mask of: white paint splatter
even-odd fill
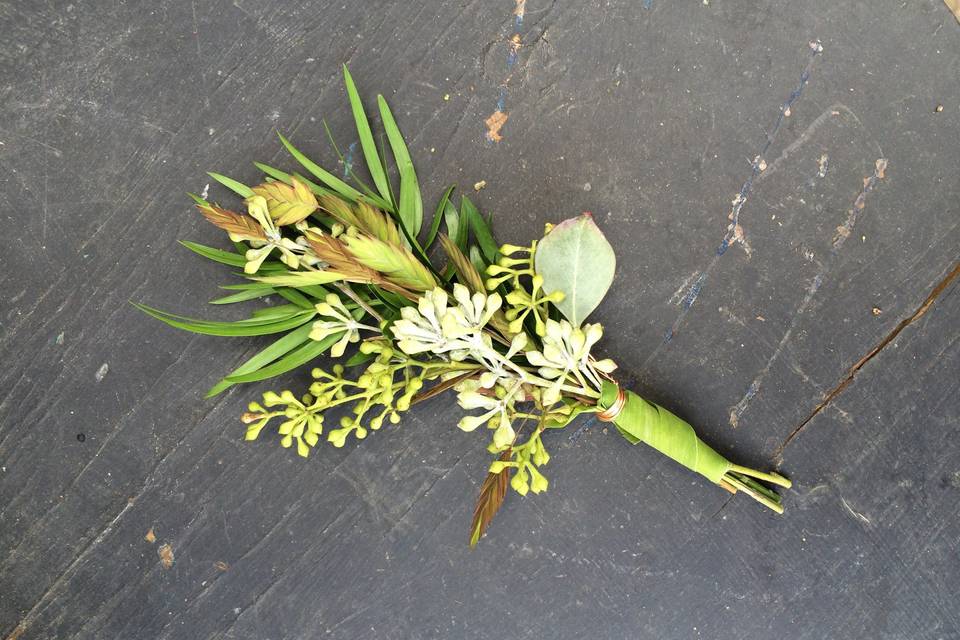
[[[102,381],[109,371],[109,367],[108,363],[103,363],[99,368],[95,374],[95,379],[98,383]]]

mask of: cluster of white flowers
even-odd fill
[[[556,321],[548,318],[545,325],[545,333],[542,338],[543,346],[542,351],[531,350],[524,354],[532,366],[538,367],[538,373],[544,378],[554,381],[544,394],[544,403],[551,404],[558,400],[565,380],[571,372],[581,385],[600,388],[601,384],[599,373],[611,373],[617,366],[611,359],[595,361],[590,358],[590,349],[602,336],[602,326],[598,324],[587,324],[580,328],[573,327],[567,320]]]
[[[481,331],[503,302],[498,294],[488,296],[478,292],[471,296],[468,289],[460,284],[454,284],[455,306],[448,306],[449,296],[443,289],[438,288],[425,292],[419,300],[417,307],[406,307],[401,310],[402,319],[393,323],[392,330],[400,348],[407,354],[430,352],[437,354],[448,354],[452,360],[463,360],[486,349],[493,349],[489,335]]]
[[[428,352],[457,361],[472,361],[482,365],[483,371],[478,377],[458,385],[458,403],[466,410],[482,409],[484,413],[465,416],[457,426],[468,432],[485,423],[494,429],[493,444],[498,451],[511,444],[516,436],[510,420],[516,413],[514,403],[526,397],[522,385],[541,389],[543,405],[549,406],[558,402],[563,391],[596,396],[601,386],[601,376],[614,370],[616,365],[610,360],[594,361],[590,356],[590,349],[603,335],[599,323],[576,328],[566,321],[546,320],[542,337],[543,350],[527,350],[528,336],[523,330],[514,335],[504,353],[495,348],[490,334],[483,329],[502,306],[499,294],[470,293],[464,285],[454,284],[453,305],[446,291],[437,288],[424,294],[416,307],[407,307],[401,310],[402,318],[393,323],[392,332],[400,349],[410,355]],[[521,353],[534,368],[520,366],[512,360]]]
[[[360,337],[359,330],[362,329],[379,332],[378,328],[361,323],[356,320],[337,295],[328,293],[323,303],[318,303],[315,307],[319,315],[329,318],[329,320],[320,320],[313,323],[311,332],[309,336],[312,340],[319,341],[333,334],[343,332],[341,339],[331,347],[331,355],[337,358],[341,357],[349,343],[358,342]]]

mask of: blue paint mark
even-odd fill
[[[684,298],[682,302],[682,306],[687,309],[691,307],[699,295],[706,275],[702,273],[693,284]]]
[[[596,415],[592,413],[568,438],[568,442],[576,442],[583,434],[586,430],[594,425],[598,422]]]
[[[519,58],[519,51],[522,45],[521,34],[525,11],[526,0],[515,0],[514,21],[512,33],[508,43],[508,53],[506,61],[507,74],[500,85],[495,112],[491,117],[495,120],[494,116],[505,113],[507,90],[512,71]],[[495,130],[489,129],[484,137],[488,143],[492,143],[499,138]],[[490,118],[486,123],[491,127]],[[498,124],[502,126],[502,121]]]
[[[805,67],[802,71],[797,85],[782,104],[777,118],[773,127],[767,136],[764,144],[752,162],[750,174],[744,182],[733,203],[729,217],[730,223],[727,231],[716,250],[714,259],[702,273],[685,298],[680,313],[665,335],[664,344],[672,340],[699,294],[702,287],[717,261],[737,238],[740,213],[752,191],[754,181],[761,171],[761,163],[765,155],[775,140],[789,111],[801,96],[804,88],[808,82],[815,59],[824,50],[817,40],[809,44],[810,54]],[[647,365],[656,354],[656,350],[647,359]]]
[[[652,0],[644,0],[643,4],[643,8],[646,9],[650,9],[652,5]]]
[[[353,163],[353,157],[357,143],[358,142],[354,142],[349,145],[343,161],[344,166],[343,178],[349,178],[352,171]]]

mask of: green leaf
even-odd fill
[[[284,275],[253,277],[249,278],[256,281],[274,285],[298,288],[307,285],[326,284],[344,279],[341,274],[331,271],[321,270],[323,271],[291,271]]]
[[[303,309],[314,309],[314,304],[304,296],[304,295],[293,289],[284,287],[277,289],[277,293],[284,298]]]
[[[225,381],[232,383],[240,383],[253,382],[270,378],[290,371],[318,357],[343,336],[341,332],[327,336],[323,341],[309,341],[275,362],[258,370],[247,373],[226,376]]]
[[[242,290],[234,294],[212,300],[208,303],[217,305],[238,303],[267,296],[275,293],[275,289],[270,287],[262,288]]]
[[[353,80],[346,65],[343,66],[344,79],[361,146],[369,172],[377,189],[385,201],[391,202],[395,201],[389,188],[385,171],[376,147],[372,132],[359,95]]]
[[[469,250],[469,259],[479,274],[485,274],[488,263],[483,258],[480,251],[476,245],[472,245]]]
[[[207,335],[227,336],[231,337],[265,335],[282,332],[299,326],[309,321],[316,313],[304,311],[284,319],[273,321],[262,321],[256,318],[256,321],[216,322],[185,318],[181,318],[137,303],[132,303],[140,310],[170,326],[195,333]]]
[[[247,198],[255,195],[251,188],[237,181],[217,173],[208,172],[209,176],[233,191],[242,197]]]
[[[235,253],[213,248],[205,245],[189,241],[178,241],[184,246],[194,252],[212,261],[231,266],[243,268],[246,263],[245,257]]]
[[[196,319],[167,312],[136,303],[131,303],[140,308],[145,309],[168,318],[199,325],[208,325],[214,327],[221,327],[225,325],[234,326],[250,326],[268,324],[281,319],[288,319],[305,311],[295,305],[288,304],[266,307],[254,311],[250,318],[229,322],[224,322]]]
[[[368,197],[375,201],[380,200],[380,197],[367,185],[359,177],[352,169],[352,166],[348,165],[343,155],[340,151],[324,118],[322,122],[326,135],[340,162],[345,167],[344,177],[352,179]]]
[[[218,249],[190,241],[179,241],[181,245],[202,256],[215,262],[241,268],[246,264],[245,256],[232,252]],[[262,263],[258,273],[271,273],[279,271],[285,271],[289,268],[279,261],[273,260],[269,260]]]
[[[461,202],[461,222],[465,222],[469,224],[484,256],[488,263],[495,263],[500,257],[499,248],[490,229],[488,222],[484,220],[477,209],[467,197],[463,196]]]
[[[308,171],[342,197],[352,202],[364,197],[362,193],[358,191],[342,180],[322,168],[308,158],[288,141],[283,135],[278,133],[279,138],[290,154]],[[368,198],[373,204],[391,212],[394,208],[382,200],[373,201],[373,198]]]
[[[312,329],[312,324],[307,324],[288,333],[232,371],[227,377],[248,374],[258,370],[289,352],[309,339],[309,335]],[[226,376],[207,392],[206,397],[209,398],[219,394],[235,383],[227,381]]]
[[[192,199],[193,199],[196,204],[203,206],[209,206],[208,201],[193,193],[187,192],[187,195]]]
[[[563,428],[569,424],[582,413],[587,412],[595,412],[594,407],[589,407],[575,400],[564,398],[563,402],[571,408],[569,414],[563,415],[558,413],[552,414],[556,417],[548,420],[544,423],[544,427],[550,429],[558,429]]]
[[[290,317],[303,311],[303,307],[295,304],[282,304],[280,305],[270,306],[255,310],[251,315],[253,319],[259,320],[273,318]]]
[[[260,283],[239,283],[241,284],[221,285],[218,287],[225,290],[241,291],[259,289],[270,289],[271,286]]]
[[[292,184],[291,178],[295,177],[317,195],[336,195],[334,191],[323,187],[317,184],[305,177],[297,173],[291,174],[262,163],[254,162],[254,165],[266,175],[270,177],[288,184]]]
[[[306,285],[298,287],[298,290],[307,294],[317,299],[323,300],[329,292],[328,290],[321,286],[317,285]]]
[[[464,223],[456,207],[450,199],[445,203],[444,214],[444,218],[448,235],[462,252],[467,253],[467,247],[468,225]]]
[[[423,246],[425,250],[429,249],[437,237],[441,224],[444,218],[444,214],[451,195],[456,185],[451,185],[446,191],[442,197],[436,209],[429,232]],[[452,233],[448,227],[448,232]]]
[[[393,153],[400,179],[400,196],[398,206],[398,215],[412,238],[416,238],[421,230],[423,219],[423,205],[419,185],[412,161],[407,147],[386,101],[382,95],[378,95],[378,104],[384,128]]]
[[[353,367],[367,362],[375,358],[377,354],[375,353],[364,353],[360,351],[356,351],[344,364],[345,367]]]
[[[565,294],[565,299],[555,305],[574,326],[580,326],[589,314],[599,305],[613,281],[616,263],[614,251],[589,213],[567,220],[554,227],[537,246],[535,258],[535,271],[544,278],[544,291],[548,294],[558,290]]]

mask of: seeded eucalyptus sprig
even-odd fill
[[[207,394],[213,396],[236,384],[264,380],[317,361],[324,353],[341,361],[328,368],[312,367],[313,383],[302,393],[268,391],[242,415],[248,441],[258,438],[268,427],[275,427],[282,444],[305,457],[324,440],[336,447],[401,421],[401,414],[418,401],[454,388],[459,406],[469,413],[456,424],[462,431],[490,430],[488,451],[495,456],[481,490],[471,526],[471,545],[483,534],[511,486],[520,495],[545,491],[550,483],[542,471],[550,459],[542,438],[545,430],[562,428],[583,412],[613,423],[628,441],[646,443],[733,493],[741,491],[781,513],[780,497],[760,481],[789,488],[786,478],[731,464],[698,439],[691,426],[669,412],[618,386],[612,376],[617,364],[591,353],[604,334],[600,324],[584,322],[604,298],[616,272],[614,251],[588,213],[548,227],[543,238],[524,246],[496,243],[487,221],[465,196],[456,207],[449,187],[439,202],[426,230],[420,189],[406,144],[382,95],[377,105],[400,189],[393,191],[386,150],[378,147],[353,80],[344,67],[347,92],[372,188],[348,168],[346,181],[314,163],[282,136],[279,140],[309,176],[256,163],[266,178],[253,188],[215,172],[209,175],[244,200],[235,210],[192,195],[202,216],[229,235],[234,251],[185,242],[185,246],[204,257],[236,268],[248,282],[223,286],[232,293],[211,303],[230,304],[276,296],[284,302],[258,309],[243,321],[219,322],[186,318],[141,305],[137,307],[171,326],[198,333],[230,336],[283,335],[222,379]],[[326,411],[343,406],[347,411],[334,426],[325,423]],[[431,252],[446,258],[441,264],[430,259]]]

